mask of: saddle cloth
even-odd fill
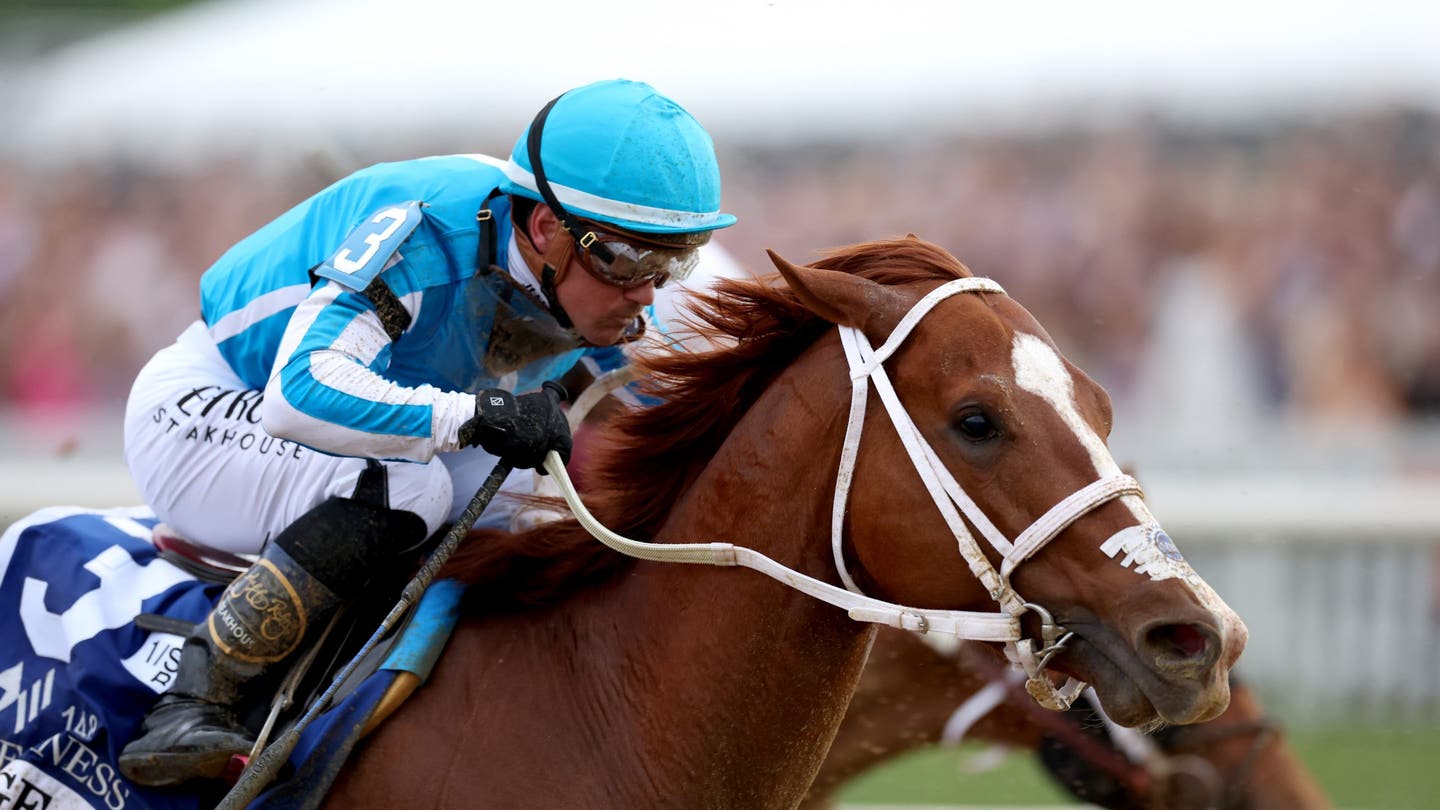
[[[145,508],[90,509],[57,507],[41,510],[11,525],[0,537],[0,693],[0,808],[45,808],[49,810],[195,810],[212,805],[223,794],[148,789],[128,783],[115,766],[121,749],[138,731],[144,713],[171,684],[178,664],[182,636],[141,628],[133,621],[141,613],[158,614],[190,625],[203,620],[224,586],[202,581],[160,557],[150,539],[157,519]],[[255,810],[316,804],[363,730],[378,715],[392,710],[395,686],[411,687],[426,676],[457,617],[460,585],[438,581],[429,591],[405,633],[373,672],[307,729],[289,762],[299,777],[276,786],[250,805]]]

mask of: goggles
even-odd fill
[[[591,229],[576,242],[582,253],[582,265],[596,278],[608,284],[625,289],[633,289],[651,282],[658,289],[671,279],[684,280],[691,273],[698,262],[698,247],[668,248],[635,245],[616,236]]]
[[[698,246],[708,239],[708,233],[693,235],[700,241],[679,246],[661,245],[638,246],[592,226],[584,235],[550,188],[540,157],[540,143],[545,121],[562,94],[548,103],[537,115],[528,132],[526,146],[537,188],[543,201],[556,215],[583,255],[581,264],[592,276],[605,283],[624,289],[634,289],[652,282],[657,289],[673,278],[684,280],[698,263]],[[563,266],[554,270],[555,279],[545,280],[543,284],[553,283],[564,270]]]

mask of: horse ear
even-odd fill
[[[773,251],[766,249],[771,260],[804,306],[826,320],[836,324],[863,329],[880,326],[877,319],[885,318],[892,324],[899,316],[886,318],[902,308],[894,292],[875,282],[847,273],[793,265]]]

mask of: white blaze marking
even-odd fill
[[[1102,551],[1112,558],[1120,551],[1126,552],[1120,563],[1126,567],[1135,562],[1135,572],[1147,574],[1152,580],[1179,579],[1189,586],[1199,603],[1208,609],[1220,624],[1225,645],[1243,648],[1248,631],[1238,616],[1210,586],[1188,565],[1140,498],[1126,494],[1121,499],[1141,524],[1121,530],[1101,545]],[[1081,416],[1074,397],[1074,382],[1060,357],[1046,342],[1033,335],[1016,332],[1012,349],[1012,361],[1017,385],[1050,403],[1088,452],[1100,476],[1118,475],[1122,472],[1104,442]],[[1166,554],[1167,548],[1174,551],[1173,556]]]
[[[1084,419],[1075,400],[1073,378],[1056,352],[1043,340],[1033,335],[1016,332],[1011,355],[1016,384],[1021,388],[1040,397],[1052,405],[1086,450],[1100,477],[1117,476],[1123,474],[1103,440]],[[1102,551],[1112,558],[1120,551],[1126,552],[1120,563],[1127,568],[1134,564],[1134,570],[1157,580],[1170,578],[1199,579],[1166,536],[1142,500],[1135,495],[1125,495],[1120,499],[1141,524],[1117,533],[1101,546]]]
[[[1181,579],[1220,624],[1226,647],[1243,643],[1249,633],[1240,618],[1180,555],[1174,544],[1139,497],[1130,494],[1119,498],[1141,524],[1120,530],[1099,548],[1113,559],[1117,552],[1126,552],[1119,565],[1135,564],[1135,574],[1148,574],[1150,579]],[[1120,468],[1101,438],[1081,416],[1074,394],[1074,381],[1060,357],[1050,345],[1037,337],[1017,331],[1010,361],[1015,367],[1015,384],[1050,403],[1089,454],[1099,476],[1118,476]]]

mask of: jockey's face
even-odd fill
[[[580,264],[584,259],[576,254],[570,261],[570,266],[555,289],[560,305],[572,319],[574,329],[589,342],[596,345],[610,345],[619,341],[644,307],[653,302],[656,291],[652,282],[628,289],[616,286],[597,279]]]
[[[572,320],[575,331],[592,344],[604,346],[619,342],[644,307],[654,302],[655,289],[652,282],[627,289],[604,282],[591,273],[582,263],[586,260],[583,252],[576,250],[570,253],[570,259],[555,290],[560,305]],[[529,222],[532,239],[537,250],[544,253],[553,239],[570,239],[552,213],[545,205],[536,205]]]

